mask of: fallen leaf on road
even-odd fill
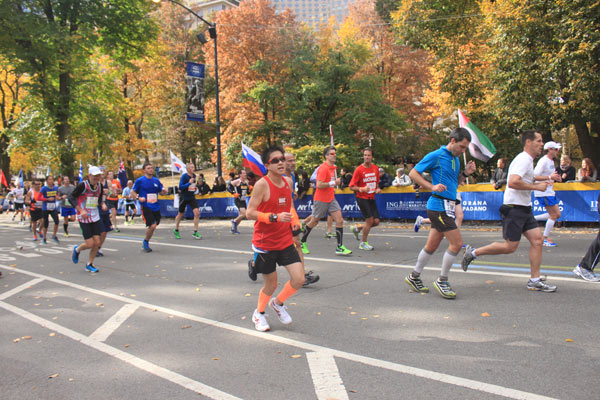
[[[362,317],[361,320],[366,320],[369,318],[365,317]]]
[[[23,336],[22,339],[27,340],[29,340],[33,338],[30,336]]]
[[[357,313],[353,311],[349,313],[351,314],[352,315],[358,314]]]
[[[17,338],[12,340],[14,341],[12,342],[16,343],[20,342],[20,338]]]
[[[200,291],[200,288],[198,288],[194,289],[198,292]]]
[[[486,312],[480,314],[482,315],[480,316],[485,317],[490,317],[490,314]]]
[[[14,267],[18,266],[16,264],[12,264],[8,266],[15,268]]]
[[[242,316],[241,319],[244,320],[246,319],[246,316]]]
[[[373,268],[373,266],[371,265],[367,265],[367,268]]]
[[[102,307],[104,304],[102,303],[96,303],[96,306]]]
[[[300,358],[303,356],[299,355],[291,355],[291,358],[297,359],[295,358]]]
[[[49,335],[50,337],[54,337],[56,334],[53,332],[52,331]]]
[[[125,344],[124,347],[127,348],[131,345],[128,344]]]
[[[69,378],[68,381],[71,382],[75,380],[73,378]]]
[[[369,295],[369,292],[364,292],[363,295]]]
[[[376,281],[380,279],[378,278],[374,278],[375,279],[372,279]]]
[[[245,297],[249,297],[252,295],[250,293],[246,293],[245,296]]]
[[[321,315],[321,312],[317,312],[317,315]]]
[[[134,294],[129,295],[132,297],[136,297],[136,295]]]
[[[573,342],[573,339],[568,338],[564,340],[567,342]]]
[[[215,357],[213,357],[212,360],[219,360],[219,358]]]
[[[488,284],[492,284],[496,282],[491,280],[490,280],[486,280],[485,283]]]
[[[182,329],[186,329],[191,328],[191,325],[184,325],[180,328]]]
[[[56,374],[51,375],[47,378],[49,379],[52,379],[58,377],[59,375],[57,372]]]

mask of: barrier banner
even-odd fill
[[[556,183],[555,189],[562,215],[559,221],[588,222],[599,221],[598,206],[598,196],[600,192],[600,183]],[[381,219],[414,219],[419,215],[426,216],[426,205],[431,193],[423,191],[417,193],[410,187],[402,188],[387,188],[381,193],[376,195],[376,200]],[[460,193],[465,220],[496,221],[500,220],[499,209],[503,202],[504,191],[500,190],[494,190],[491,184],[462,185]],[[235,205],[233,196],[228,193],[217,193],[211,195],[197,196],[201,218],[233,218],[238,216],[238,210]],[[362,214],[357,206],[354,193],[347,189],[336,191],[336,199],[340,205],[344,218],[353,218],[362,219]],[[313,206],[313,196],[309,194],[295,201],[296,208],[300,218],[305,218],[311,214]],[[173,205],[173,196],[160,196],[159,201],[161,208],[161,214],[165,217],[175,217],[178,211]],[[538,199],[533,198],[533,210],[535,215],[547,212]],[[188,207],[184,215],[187,219],[193,217],[192,210]]]

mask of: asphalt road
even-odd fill
[[[334,256],[335,239],[325,239],[323,222],[313,231],[308,242],[311,252],[306,267],[322,277],[318,283],[302,289],[286,302],[294,323],[284,326],[270,313],[271,332],[257,333],[250,318],[262,283],[249,281],[245,266],[250,256],[251,222],[242,222],[240,235],[230,235],[228,221],[201,221],[202,241],[192,240],[189,221],[182,224],[182,240],[172,238],[172,220],[163,221],[151,242],[152,254],[141,253],[142,224],[138,224],[111,235],[105,244],[105,257],[97,259],[98,275],[84,272],[85,252],[76,266],[70,260],[71,247],[82,240],[78,234],[44,246],[31,241],[31,233],[1,215],[0,222],[0,391],[2,399],[335,399],[543,398],[584,399],[598,398],[596,384],[600,367],[600,346],[598,333],[600,284],[575,280],[571,273],[596,233],[592,230],[557,230],[553,238],[560,246],[544,250],[543,269],[550,282],[559,286],[556,294],[526,291],[528,243],[524,242],[515,254],[477,259],[466,274],[456,265],[449,276],[458,299],[444,300],[431,285],[438,272],[442,249],[433,258],[422,276],[432,291],[428,294],[412,293],[402,279],[411,269],[429,231],[413,232],[410,226],[386,224],[373,230],[370,243],[375,246],[375,252],[358,251],[358,243],[346,228],[345,243],[355,254],[346,258]],[[501,238],[497,228],[466,228],[463,232],[464,242],[479,246]],[[280,268],[280,285],[287,281],[287,273]]]

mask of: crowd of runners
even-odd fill
[[[552,183],[563,181],[554,164],[562,146],[554,142],[543,143],[541,134],[533,130],[525,131],[520,138],[524,150],[514,158],[499,185],[505,184],[504,199],[501,209],[503,241],[476,248],[463,243],[460,228],[463,216],[458,188],[476,168],[472,160],[461,169],[460,157],[471,143],[470,133],[464,127],[451,131],[447,144],[428,154],[410,171],[409,177],[416,184],[432,193],[427,202],[427,216],[418,216],[414,226],[416,232],[425,223],[432,224],[426,244],[418,253],[414,270],[403,279],[412,289],[423,294],[430,291],[421,278],[424,268],[445,237],[448,246],[443,255],[439,276],[432,283],[442,298],[455,299],[456,293],[449,281],[449,271],[463,248],[462,268],[465,272],[475,259],[488,255],[510,254],[517,250],[523,235],[529,242],[530,278],[525,286],[532,291],[555,292],[558,288],[540,276],[543,246],[553,247],[558,245],[548,236],[561,213]],[[264,177],[252,183],[244,170],[228,183],[240,216],[231,221],[231,234],[239,234],[238,226],[243,219],[255,220],[251,244],[254,255],[248,262],[248,276],[253,281],[262,273],[263,281],[253,319],[257,331],[270,330],[265,313],[267,306],[274,311],[281,323],[288,324],[292,322],[284,302],[300,288],[318,282],[320,276],[305,270],[304,255],[309,254],[308,237],[321,219],[328,216],[330,223],[334,222],[335,234],[335,255],[351,256],[353,252],[344,245],[344,221],[340,206],[335,198],[335,189],[342,181],[337,175],[335,146],[326,147],[323,152],[324,161],[317,169],[312,214],[304,220],[300,220],[294,206],[296,181],[294,155],[276,145],[262,151],[261,158],[267,172]],[[33,240],[60,242],[57,235],[62,216],[64,236],[69,237],[69,224],[77,219],[84,241],[72,249],[72,261],[78,264],[82,251],[88,251],[85,269],[91,272],[99,272],[93,261],[103,254],[101,249],[108,232],[117,230],[117,213],[119,198],[124,202],[125,224],[132,224],[139,210],[146,227],[141,249],[147,253],[152,252],[150,241],[161,220],[159,195],[168,193],[155,175],[153,165],[147,161],[143,166],[143,175],[123,188],[112,172],[93,166],[89,167],[87,177],[75,186],[65,176],[58,186],[50,175],[44,183],[34,179],[30,188],[23,188],[18,182],[9,194],[14,206],[13,219],[24,225],[28,212]],[[352,226],[351,230],[362,251],[375,251],[369,240],[369,232],[381,223],[375,196],[380,192],[380,170],[374,163],[373,149],[367,148],[363,150],[363,163],[355,169],[348,186],[355,193],[357,204],[364,218],[364,223]],[[173,232],[175,239],[181,239],[180,224],[189,206],[193,214],[193,239],[202,239],[199,229],[200,212],[196,196],[198,189],[194,165],[190,162],[179,183],[180,201]],[[600,281],[593,271],[600,258],[600,232],[573,273],[578,277],[593,282]],[[273,296],[277,288],[277,266],[284,266],[290,277],[277,296]],[[532,191],[538,201],[545,206],[547,213],[535,218],[532,211]],[[543,232],[538,228],[539,221],[546,221]],[[50,219],[54,225],[49,235]],[[534,160],[542,155],[535,168]]]

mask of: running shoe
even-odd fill
[[[38,241],[38,237],[34,235],[34,236],[32,240],[33,241]]]
[[[42,243],[43,245],[47,245],[47,241],[45,237],[42,237]]]
[[[301,249],[303,254],[310,254],[310,252],[307,246],[307,243],[305,242],[301,242]]]
[[[152,252],[152,250],[149,246],[149,245],[148,241],[144,240],[143,241],[142,250],[147,253]]]
[[[64,235],[66,238],[70,237],[69,233],[67,232],[65,232]]]
[[[463,270],[463,271],[467,271],[470,264],[475,258],[472,254],[473,248],[472,246],[468,245],[466,245],[462,261],[461,262],[461,266]]]
[[[173,232],[176,240],[177,239],[181,239],[181,238],[180,234],[178,230],[174,229]]]
[[[594,282],[598,282],[600,281],[600,277],[596,276],[593,271],[583,268],[579,265],[578,264],[573,271],[574,275],[583,279],[587,281]]]
[[[441,296],[444,298],[449,299],[455,299],[456,295],[448,281],[441,281],[437,278],[433,283],[436,288]]]
[[[77,264],[79,259],[79,253],[77,251],[78,246],[76,245],[73,247],[72,258],[73,263]]]
[[[271,330],[270,329],[270,327],[266,319],[266,315],[259,313],[256,308],[253,314],[252,319],[255,324],[256,331],[257,330],[263,332]]]
[[[289,324],[293,321],[291,317],[287,311],[287,306],[283,305],[279,305],[275,302],[275,298],[271,298],[269,301],[268,306],[277,314],[278,318],[282,324]]]
[[[93,266],[93,264],[87,264],[85,268],[88,272],[96,273],[99,272],[99,269]]]
[[[550,240],[546,239],[543,242],[543,246],[546,247],[555,247],[558,245]]]
[[[303,285],[303,287],[306,287],[310,285],[319,281],[320,277],[319,275],[313,275],[313,271],[308,271],[310,272],[305,273],[305,281]]]
[[[303,232],[303,234],[306,230],[306,225],[303,219],[301,222],[301,232]]]
[[[234,221],[236,220],[231,220],[231,222],[232,226],[230,230],[232,234],[240,234],[240,233],[237,228],[238,224]]]
[[[197,240],[198,240],[202,239],[202,235],[198,232],[194,232],[192,235],[193,238]]]
[[[352,254],[352,251],[348,249],[343,245],[336,247],[336,255],[344,256],[348,256]]]
[[[357,241],[360,241],[359,234],[360,232],[357,226],[355,225],[353,225],[352,228],[352,232],[354,236]]]
[[[367,242],[360,242],[359,247],[359,249],[367,251],[370,251],[374,250],[374,247],[372,246]]]
[[[114,231],[118,233],[120,232],[120,229],[116,227],[114,227]]]
[[[414,224],[414,231],[417,233],[423,224],[423,219],[425,219],[421,216],[417,216],[416,220]]]
[[[527,289],[533,291],[551,292],[555,292],[558,288],[554,285],[550,285],[548,284],[544,281],[540,280],[536,282],[529,280],[527,285]]]
[[[101,249],[98,249],[96,255],[98,257],[104,257],[104,255]]]
[[[253,260],[249,260],[248,263],[248,274],[249,278],[253,281],[256,281],[257,279],[257,273],[255,269],[253,264]]]
[[[422,293],[427,293],[429,292],[429,288],[423,285],[423,281],[418,277],[416,278],[411,275],[413,274],[409,274],[409,275],[405,277],[405,282],[410,286],[416,291]]]
[[[56,242],[57,243],[59,243],[59,240],[57,236],[55,234],[52,238],[52,240]]]
[[[336,234],[331,232],[326,232],[325,235],[326,238],[328,239],[336,237]]]

